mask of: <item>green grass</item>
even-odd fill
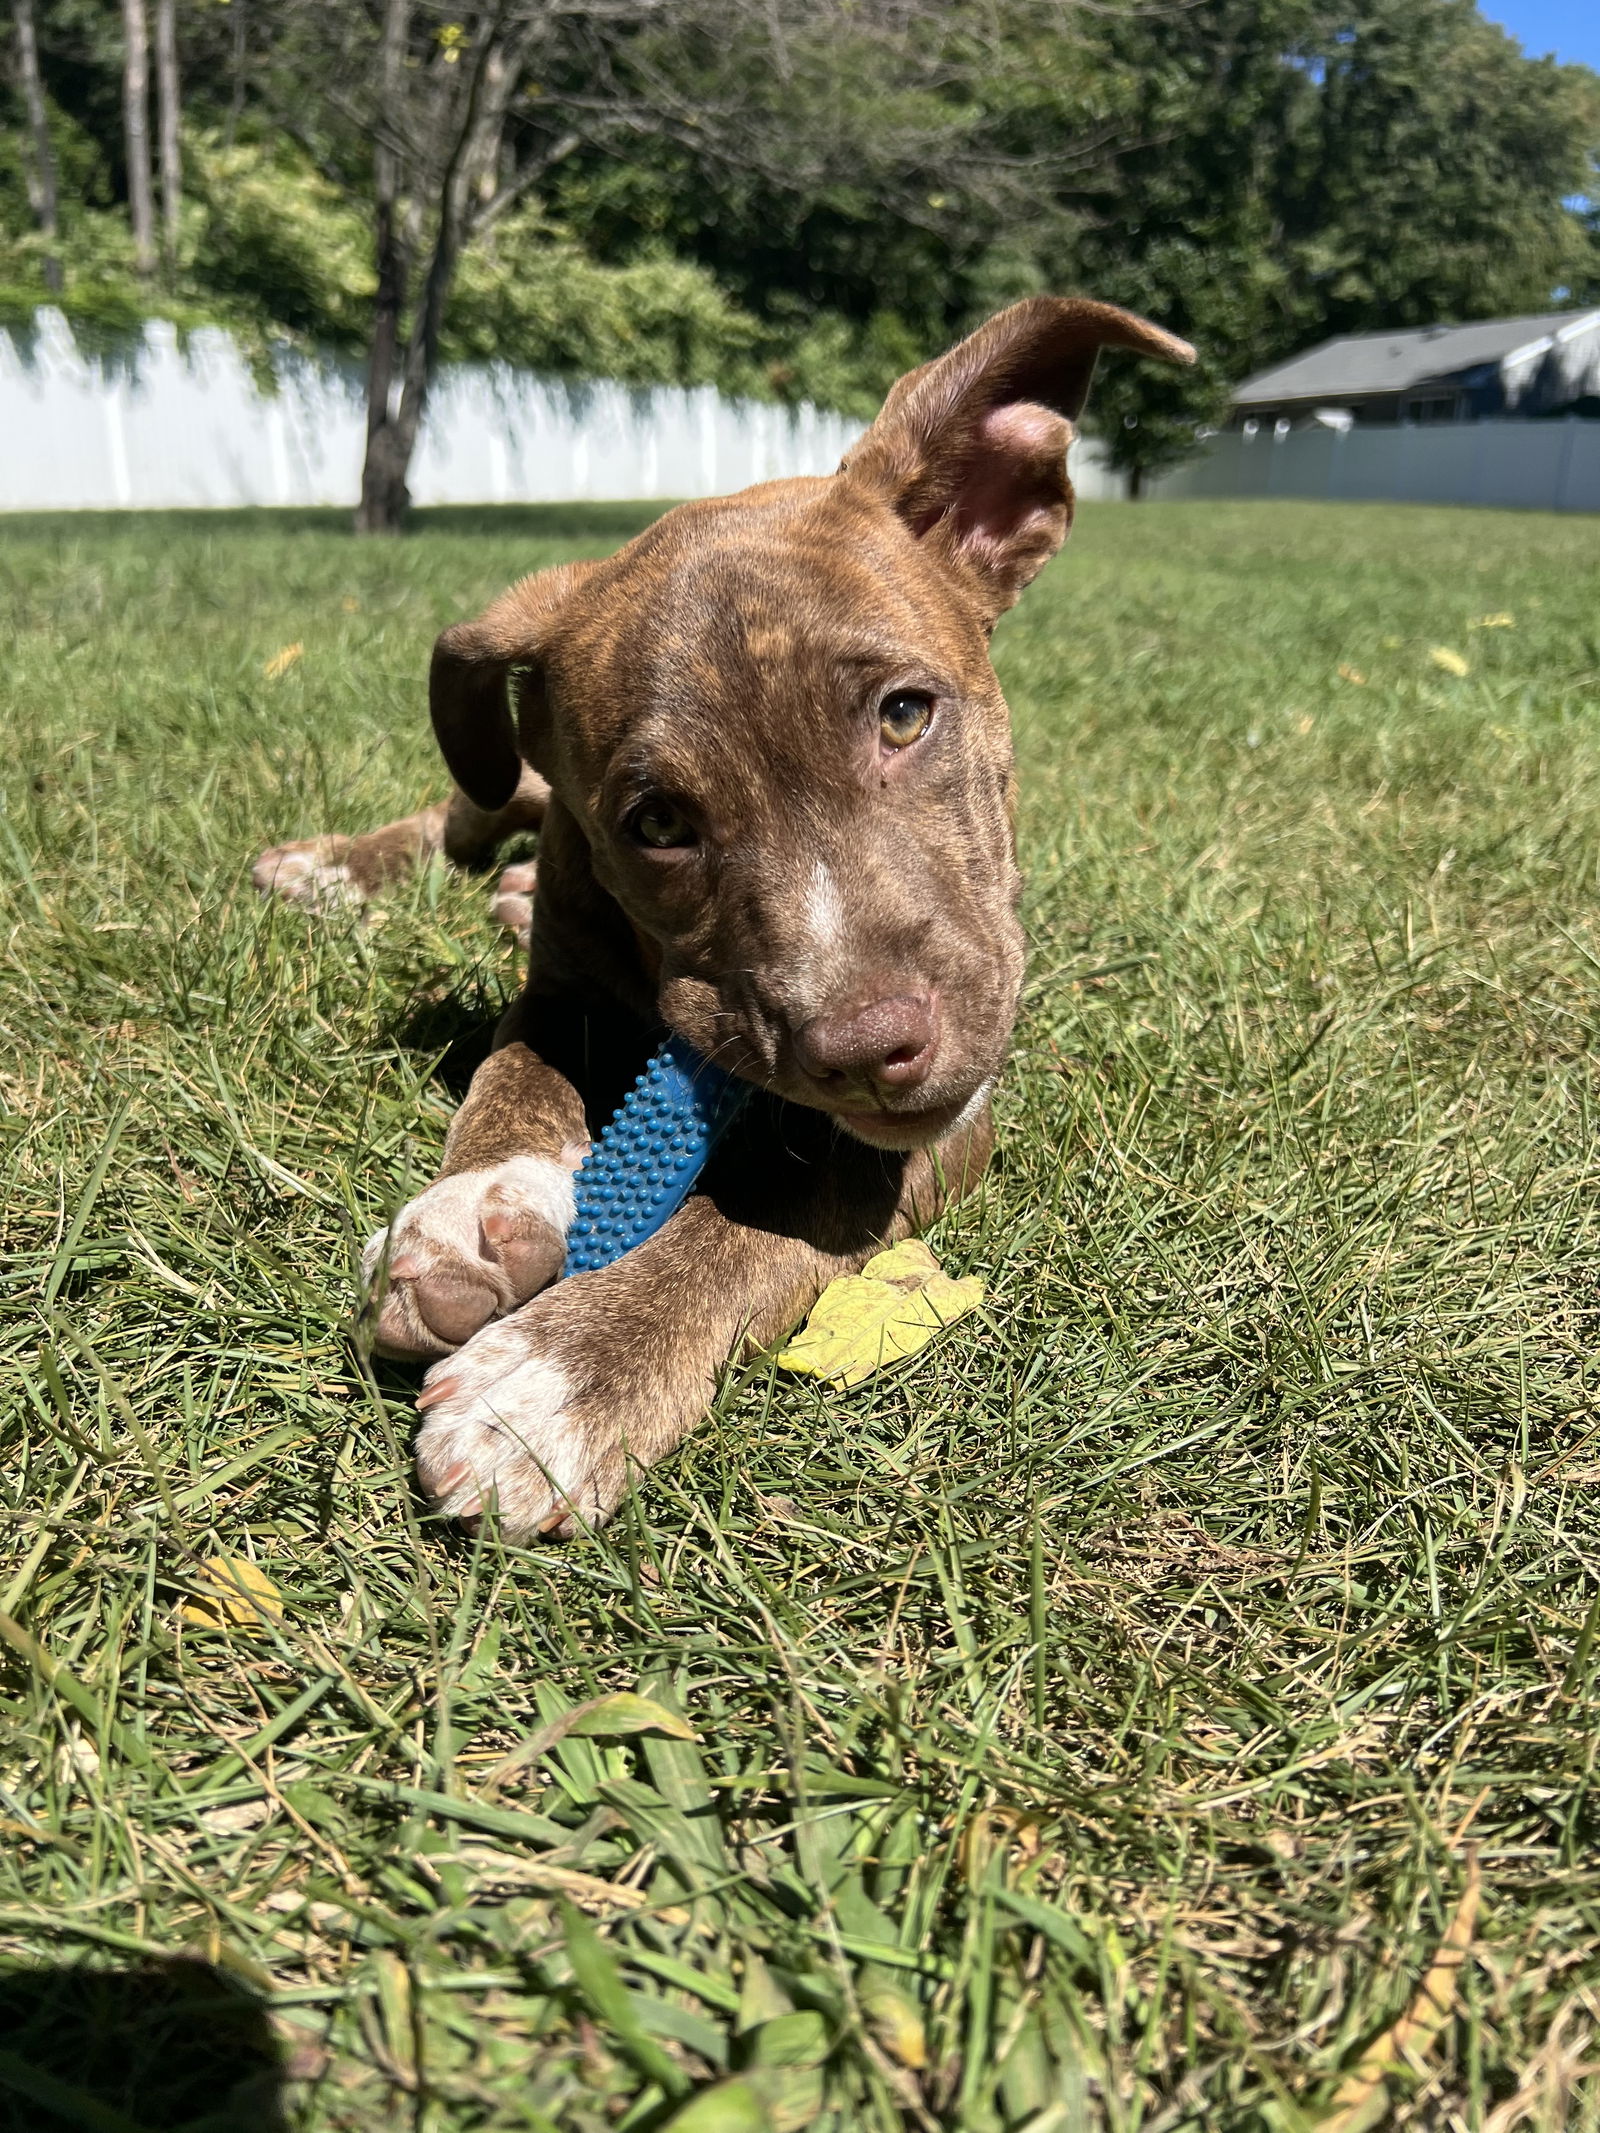
[[[1449,2006],[1353,2123],[1484,2129],[1598,2127],[1600,1496],[1593,1037],[1600,1010],[1600,522],[1384,508],[1190,504],[1086,510],[1072,549],[1001,631],[996,657],[1018,718],[1032,960],[994,1177],[935,1237],[947,1266],[986,1277],[990,1308],[904,1372],[839,1397],[752,1367],[730,1374],[713,1416],[595,1539],[518,1552],[423,1522],[406,1457],[414,1378],[364,1369],[349,1335],[357,1242],[430,1171],[472,1043],[516,977],[478,884],[429,876],[366,929],[260,906],[246,868],[266,840],[375,823],[439,789],[419,687],[430,637],[529,566],[607,547],[638,520],[623,511],[440,516],[403,545],[358,545],[322,518],[15,520],[0,529],[0,620],[10,716],[0,819],[0,1296],[4,1673],[0,1680],[0,2126],[36,2129],[656,2128],[1272,2129],[1315,2125],[1367,2048],[1412,2001],[1477,1866],[1482,1899]],[[282,1625],[207,1631],[179,1618],[203,1561],[250,1558],[282,1589]],[[692,1720],[696,1742],[657,1733],[557,1733],[570,1706],[639,1687]],[[548,1727],[541,1751],[496,1785],[494,1766]]]

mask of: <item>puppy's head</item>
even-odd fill
[[[791,1100],[824,1110],[869,1144],[906,1149],[937,1139],[976,1104],[1002,1064],[1023,969],[1011,822],[1012,762],[1007,711],[987,656],[990,629],[1066,537],[1073,505],[1064,461],[1101,344],[1186,362],[1187,345],[1108,305],[1040,297],[1011,308],[942,358],[903,378],[836,476],[776,483],[671,512],[608,562],[543,573],[438,641],[431,684],[435,725],[452,774],[480,805],[502,805],[525,757],[541,771],[588,841],[595,876],[628,917],[655,984],[662,1017],[712,1059]],[[519,673],[515,730],[505,687]]]

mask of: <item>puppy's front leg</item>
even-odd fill
[[[560,1272],[573,1211],[572,1174],[589,1148],[583,1105],[572,1084],[521,1041],[506,1044],[481,1065],[447,1136],[440,1177],[368,1242],[362,1260],[368,1294],[382,1294],[374,1341],[382,1353],[401,1357],[439,1356],[466,1342],[490,1321],[521,1305]]]
[[[490,810],[478,806],[459,788],[446,800],[359,836],[329,835],[287,843],[263,851],[252,868],[253,885],[265,896],[274,895],[316,913],[363,905],[440,854],[453,865],[475,871],[487,867],[500,845],[519,832],[537,829],[543,821],[550,795],[545,781],[525,765],[514,793],[505,805]]]
[[[432,1368],[419,1404],[425,1415],[417,1446],[420,1481],[437,1509],[449,1516],[473,1517],[492,1501],[508,1538],[541,1531],[566,1537],[609,1516],[625,1491],[630,1466],[646,1468],[676,1446],[705,1411],[721,1364],[786,1332],[834,1276],[858,1269],[873,1252],[931,1219],[945,1200],[971,1188],[988,1160],[992,1138],[987,1112],[929,1152],[890,1156],[841,1143],[809,1165],[778,1149],[740,1150],[708,1192],[689,1201],[660,1232],[608,1267],[563,1281]],[[773,1170],[789,1171],[779,1220],[770,1213]]]

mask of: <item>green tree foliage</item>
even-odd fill
[[[1039,286],[1036,269],[1013,267],[1014,233],[1055,214],[1051,190],[1104,158],[1108,142],[1119,137],[1118,95],[1098,16],[1057,0],[937,1],[875,10],[875,21],[846,4],[816,9],[816,24],[783,40],[781,53],[749,33],[719,50],[679,45],[659,65],[674,70],[683,108],[694,120],[647,158],[580,152],[554,178],[554,209],[597,255],[615,261],[654,241],[703,264],[769,329],[768,388],[781,395],[807,390],[819,366],[866,412],[896,375],[943,344],[975,314]],[[697,113],[723,125],[743,98],[738,135],[708,155]],[[1018,104],[1048,111],[1024,138],[1014,120]]]
[[[1114,157],[1105,189],[1087,195],[1088,219],[1068,254],[1088,287],[1148,311],[1198,344],[1202,361],[1183,378],[1125,367],[1096,398],[1113,457],[1137,476],[1157,471],[1192,450],[1195,428],[1219,419],[1231,381],[1333,334],[1546,310],[1581,283],[1594,243],[1571,199],[1594,188],[1594,152],[1600,144],[1600,79],[1586,69],[1530,60],[1468,0],[1203,0],[1191,9],[1109,20],[1106,34],[1138,88],[1138,144]]]
[[[1600,304],[1600,198],[1590,198],[1581,210],[1587,248],[1574,275],[1570,293],[1573,301],[1586,306]],[[1597,173],[1595,192],[1600,195],[1600,173]]]
[[[548,157],[540,178],[488,224],[462,260],[440,340],[446,358],[499,358],[567,375],[698,383],[868,412],[892,377],[1000,303],[1040,288],[1086,289],[1146,312],[1197,342],[1202,359],[1191,374],[1109,361],[1094,406],[1116,461],[1142,478],[1188,454],[1241,375],[1331,334],[1600,301],[1599,177],[1600,77],[1528,58],[1468,0],[1213,0],[1081,8],[1061,0],[926,0],[753,9],[716,0],[634,11],[634,28],[604,48],[573,28],[529,72],[508,138],[533,140]],[[217,319],[265,352],[276,339],[364,352],[374,300],[371,139],[351,123],[351,80],[375,15],[293,0],[180,0],[186,190],[178,253],[158,300],[181,323]],[[132,323],[153,301],[135,279],[125,211],[117,10],[93,0],[34,0],[59,187],[62,302],[84,324]],[[45,244],[32,225],[21,91],[0,81],[0,307],[16,318],[44,299]],[[348,33],[344,77],[327,54]]]

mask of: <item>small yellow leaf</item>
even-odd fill
[[[284,1610],[278,1587],[263,1569],[246,1559],[220,1556],[207,1559],[195,1577],[198,1593],[180,1606],[180,1621],[186,1626],[216,1630],[229,1625],[252,1631],[283,1620]]]
[[[1469,629],[1507,629],[1516,627],[1514,615],[1508,612],[1498,612],[1484,615],[1470,620],[1468,624]]]
[[[908,1240],[868,1261],[860,1274],[836,1278],[817,1301],[804,1328],[776,1358],[782,1368],[823,1379],[842,1389],[857,1385],[880,1369],[915,1355],[943,1329],[979,1306],[985,1293],[983,1281],[973,1276],[958,1281],[944,1274],[929,1248],[919,1240]]]
[[[868,1985],[860,1994],[862,2007],[878,2041],[901,2066],[918,2072],[928,2065],[927,2037],[921,2012],[915,2001],[893,1984]]]
[[[341,601],[341,610],[347,614],[360,613],[361,603],[356,597],[347,595]]]
[[[1458,652],[1446,646],[1435,646],[1430,649],[1428,656],[1433,665],[1459,678],[1467,676],[1470,671],[1469,662]]]
[[[1366,685],[1367,675],[1352,665],[1343,663],[1338,666],[1337,671],[1340,677],[1348,682],[1358,685]]]
[[[266,662],[262,670],[263,678],[270,680],[278,679],[300,660],[303,652],[303,644],[297,641],[282,648]]]

